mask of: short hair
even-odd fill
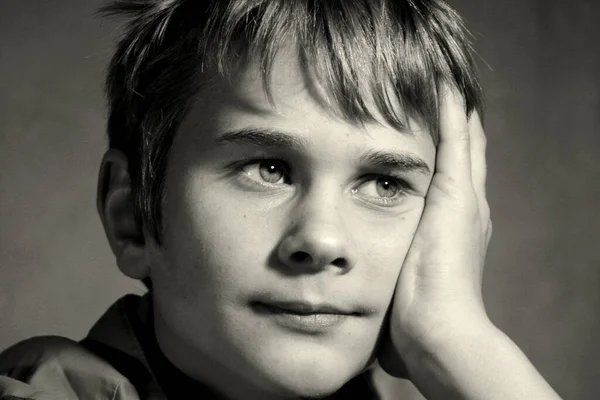
[[[125,16],[128,22],[108,69],[106,88],[109,110],[108,126],[109,146],[121,150],[127,157],[132,186],[135,215],[141,226],[159,242],[162,228],[160,209],[169,150],[178,127],[201,89],[203,71],[211,70],[225,78],[230,78],[250,61],[260,66],[264,88],[270,100],[269,79],[274,58],[281,45],[291,40],[296,45],[299,59],[324,89],[330,108],[350,121],[362,123],[377,121],[366,99],[371,99],[377,113],[391,126],[403,130],[408,117],[417,118],[431,134],[435,144],[438,140],[439,89],[445,84],[456,87],[464,99],[467,113],[482,109],[482,90],[478,81],[470,36],[458,14],[442,0],[118,0],[105,5],[99,12],[106,16]]]

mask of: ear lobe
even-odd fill
[[[127,276],[134,279],[145,279],[150,273],[146,255],[147,251],[143,229],[137,222],[134,212],[133,199],[127,160],[123,153],[114,149],[109,149],[103,157],[99,175],[97,195],[97,208],[111,248],[116,257],[119,268]]]

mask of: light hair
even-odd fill
[[[134,196],[136,216],[144,229],[160,242],[161,224],[160,203],[169,151],[176,131],[195,97],[201,93],[203,71],[213,71],[228,79],[251,61],[261,66],[264,89],[269,96],[271,66],[280,46],[291,41],[296,44],[299,59],[324,89],[331,108],[349,121],[361,123],[376,121],[374,110],[391,126],[404,130],[408,117],[415,118],[426,127],[437,144],[438,138],[439,91],[443,83],[457,88],[464,98],[467,112],[482,108],[482,92],[477,77],[469,36],[459,15],[445,3],[439,0],[116,0],[101,9],[103,15],[128,17],[124,35],[118,45],[107,74],[106,89],[109,105],[109,146],[123,151],[127,157]]]

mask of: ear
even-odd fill
[[[150,267],[148,262],[146,243],[143,228],[139,225],[134,213],[134,200],[132,194],[131,183],[126,155],[115,149],[109,149],[104,156],[100,167],[97,195],[97,207],[104,229],[120,270],[128,277],[140,280],[150,276]]]

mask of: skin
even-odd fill
[[[120,263],[125,273],[138,279],[149,274],[153,283],[157,339],[165,355],[187,375],[209,384],[231,398],[273,398],[329,395],[374,362],[376,347],[402,265],[419,220],[434,166],[435,149],[429,134],[412,121],[413,132],[400,132],[384,124],[353,125],[323,107],[324,99],[316,97],[320,90],[308,80],[292,52],[281,52],[274,65],[271,86],[275,109],[269,104],[256,69],[250,67],[231,84],[219,79],[203,92],[178,131],[170,153],[163,205],[164,228],[161,247],[149,238]],[[303,334],[284,328],[251,308],[251,302],[262,295],[281,300],[324,302],[362,315],[346,317],[345,321],[321,334]],[[226,133],[251,128],[277,136],[277,130],[301,142],[303,146],[274,148],[242,142],[221,142]],[[374,152],[388,153],[420,162],[422,168],[380,166],[367,159]],[[267,183],[261,173],[261,157],[284,161],[290,172],[267,174]],[[298,254],[309,255],[304,260],[297,259]]]
[[[229,399],[276,399],[327,396],[370,365],[376,356],[387,373],[409,377],[428,399],[553,399],[558,398],[516,346],[489,322],[481,298],[481,277],[491,226],[485,192],[485,138],[477,113],[468,119],[461,98],[449,88],[443,89],[440,111],[441,141],[436,150],[428,133],[411,120],[411,132],[400,132],[384,124],[353,125],[335,115],[299,66],[292,52],[281,52],[275,60],[271,85],[275,109],[267,101],[257,71],[251,67],[229,84],[219,79],[201,95],[179,130],[171,150],[163,202],[163,243],[159,245],[136,225],[131,208],[131,189],[124,155],[109,149],[101,167],[98,208],[120,270],[134,279],[152,277],[156,332],[160,347],[171,362],[188,375],[213,387]],[[254,301],[268,299],[324,302],[358,314],[345,317],[341,323],[315,334],[290,329],[256,310]],[[284,133],[302,146],[268,146],[247,142],[224,140],[232,132],[250,128],[273,137]],[[383,167],[367,156],[380,151],[420,163],[421,168]]]
[[[465,399],[471,400],[541,399],[554,400],[560,398],[515,344],[488,319],[482,299],[481,283],[486,252],[492,232],[489,206],[485,195],[486,173],[485,147],[486,139],[478,113],[466,116],[463,98],[448,86],[443,92],[440,108],[440,142],[437,149],[435,173],[427,194],[425,208],[400,274],[392,306],[389,336],[380,353],[380,361],[387,371],[396,376],[407,375],[428,399]]]

